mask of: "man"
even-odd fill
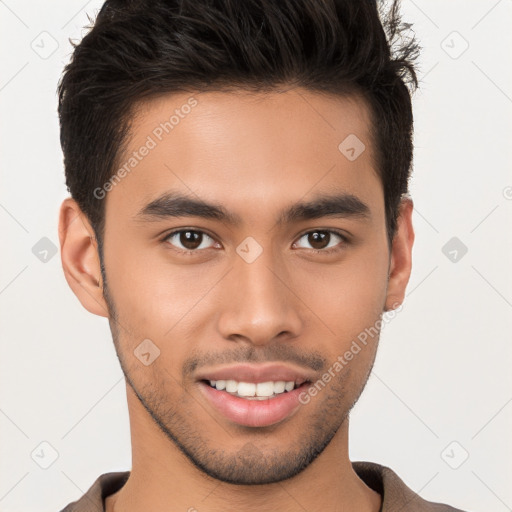
[[[383,313],[400,307],[410,275],[413,232],[408,184],[412,158],[412,116],[410,94],[417,84],[413,61],[419,49],[412,38],[391,54],[390,46],[403,31],[396,2],[382,24],[375,3],[349,0],[140,1],[106,1],[93,27],[76,48],[59,86],[61,135],[69,197],[61,206],[60,221],[61,260],[68,283],[88,312],[108,317],[118,358],[125,376],[132,438],[132,471],[102,474],[84,496],[63,511],[105,510],[109,512],[325,510],[378,511],[454,511],[450,506],[429,503],[413,493],[391,469],[374,463],[350,462],[348,451],[349,412],[362,393],[374,363]]]

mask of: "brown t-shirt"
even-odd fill
[[[405,485],[396,473],[389,468],[372,462],[352,462],[352,466],[357,474],[367,485],[382,496],[382,504],[380,512],[463,512],[462,510],[453,508],[447,505],[425,501],[417,494]],[[118,491],[126,483],[131,471],[105,473],[101,475],[80,499],[67,505],[61,512],[105,512],[105,498]]]

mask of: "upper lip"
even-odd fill
[[[240,382],[260,383],[271,381],[283,381],[288,382],[293,381],[295,384],[300,385],[307,381],[311,382],[314,378],[308,371],[288,364],[279,364],[273,363],[271,364],[257,365],[245,364],[217,367],[210,370],[204,370],[197,375],[198,380],[234,380]]]

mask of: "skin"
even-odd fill
[[[368,344],[309,402],[279,424],[258,428],[241,426],[226,419],[200,393],[196,372],[222,363],[293,361],[319,379],[365,328],[374,327],[383,311],[396,308],[402,301],[410,274],[413,239],[412,201],[404,198],[392,247],[387,243],[382,183],[375,170],[369,134],[370,119],[365,103],[357,97],[343,98],[297,89],[248,95],[245,91],[194,93],[198,104],[106,196],[104,259],[106,284],[101,274],[98,248],[91,225],[74,200],[66,198],[61,207],[59,228],[63,269],[70,286],[87,311],[109,318],[116,350],[125,375],[132,441],[132,472],[125,486],[106,500],[106,510],[119,512],[184,510],[213,511],[379,510],[382,498],[362,481],[353,470],[348,453],[349,412],[365,386],[375,358],[379,336],[368,339]],[[168,189],[218,203],[242,219],[239,225],[197,217],[139,219],[136,213]],[[279,213],[298,201],[307,201],[334,191],[350,193],[368,205],[369,216],[327,217],[278,225]],[[153,130],[192,95],[183,93],[145,102],[137,111],[123,161],[146,141]],[[163,239],[178,228],[207,232],[195,254],[183,254],[183,238]],[[314,241],[306,233],[336,229],[348,237],[348,243],[334,235],[323,245],[339,249],[329,254],[313,253]],[[355,161],[349,161],[337,148],[348,134],[356,134],[367,148]],[[160,356],[146,367],[133,353],[143,339],[150,339],[160,349]],[[235,250],[246,237],[253,237],[264,250],[256,260],[248,264]]]

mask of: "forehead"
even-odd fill
[[[268,214],[276,205],[336,190],[356,195],[376,209],[383,205],[382,187],[374,166],[370,136],[370,117],[366,104],[358,97],[343,97],[314,93],[300,88],[284,92],[250,93],[243,91],[225,92],[179,93],[160,97],[139,105],[132,122],[129,140],[118,162],[118,174],[122,175],[107,194],[107,210],[132,215],[167,190],[178,190],[204,199],[224,203],[242,216],[250,211],[253,215]]]

